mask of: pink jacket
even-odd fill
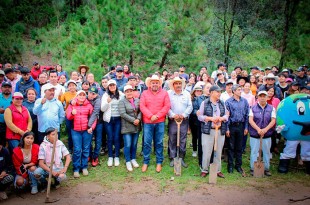
[[[149,89],[143,92],[141,96],[140,103],[140,109],[143,114],[143,122],[145,123],[157,123],[164,122],[167,114],[170,108],[170,100],[167,91],[161,89],[155,94],[153,94],[149,87]],[[158,118],[158,120],[151,122],[151,117],[155,114]]]
[[[69,120],[74,120],[74,126],[73,130],[78,131],[84,131],[90,128],[89,126],[88,128],[88,121],[90,116],[93,111],[93,107],[88,100],[85,100],[83,104],[81,105],[75,104],[77,105],[69,105],[66,111],[66,115]],[[97,120],[96,120],[91,127],[93,130],[95,129]],[[77,112],[75,115],[72,115],[72,110],[76,108]]]

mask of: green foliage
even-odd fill
[[[240,65],[246,68],[255,65],[262,67],[276,65],[279,61],[284,17],[283,12],[284,6],[283,1],[277,0],[247,1],[233,0],[209,1],[194,0],[148,1],[139,0],[133,1],[111,1],[107,0],[83,1],[83,5],[72,5],[69,0],[35,0],[30,2],[26,0],[14,1],[7,0],[0,3],[0,26],[1,61],[20,61],[20,52],[31,52],[35,55],[42,56],[51,53],[54,63],[61,63],[65,69],[74,70],[81,64],[88,64],[98,80],[108,66],[118,64],[129,64],[134,72],[139,72],[145,75],[156,70],[165,68],[172,71],[177,69],[178,65],[183,64],[187,66],[189,71],[197,71],[202,64],[206,66],[213,71],[219,61],[227,61],[231,67]],[[285,66],[290,67],[309,61],[309,21],[307,13],[309,9],[304,12],[299,9],[295,17],[296,24],[290,30],[288,41],[288,54]],[[227,22],[225,29],[229,28],[230,22],[234,21],[231,38],[229,39],[230,47],[229,54],[227,50],[228,37],[224,42],[222,18],[225,13]],[[305,8],[310,6],[304,1],[300,1],[299,8]],[[233,16],[232,4],[237,1],[237,12]],[[21,39],[26,37],[30,40],[30,44],[26,46]],[[9,8],[13,8],[9,13],[5,11]]]

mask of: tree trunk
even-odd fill
[[[169,52],[171,48],[171,44],[169,43],[166,44],[166,49],[162,58],[161,61],[159,68],[162,69],[164,66],[168,56]]]
[[[133,68],[133,62],[134,60],[133,51],[130,51],[130,55],[129,64],[130,68]]]
[[[288,36],[290,28],[290,25],[292,25],[294,20],[294,14],[296,13],[297,7],[299,3],[299,0],[295,1],[296,0],[286,0],[286,2],[284,12],[284,18],[285,18],[283,30],[283,35],[281,46],[281,55],[279,63],[279,68],[280,70],[283,68],[287,54],[286,49],[287,51]]]
[[[226,48],[225,54],[225,58],[224,63],[227,64],[228,64],[229,59],[230,47],[232,40],[233,26],[234,28],[235,18],[236,12],[237,0],[234,0],[233,3],[232,11],[232,15],[230,25],[228,29],[228,34]]]

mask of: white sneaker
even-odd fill
[[[31,194],[33,194],[33,195],[38,193],[38,189],[37,186],[33,186],[31,190]]]
[[[0,201],[8,199],[8,197],[6,193],[7,192],[2,191],[4,192],[0,192]]]
[[[82,172],[84,176],[88,176],[89,173],[87,169],[83,169]]]
[[[79,178],[80,176],[79,172],[74,172],[73,176],[75,177],[73,178]]]
[[[114,160],[114,166],[119,166],[120,164],[119,158],[117,157],[115,157]]]
[[[107,163],[109,167],[112,167],[113,165],[113,158],[111,157],[108,158],[108,163]]]
[[[194,151],[193,150],[192,157],[197,157],[197,153],[198,152]]]
[[[134,168],[138,168],[139,166],[139,165],[136,160],[137,159],[132,159],[131,161],[132,165]]]
[[[126,167],[129,172],[133,171],[133,169],[131,163],[132,162],[126,162]]]

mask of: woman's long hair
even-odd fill
[[[110,90],[108,85],[108,89],[106,91],[108,95],[109,95],[111,99],[115,98],[115,99],[119,100],[120,95],[119,92],[117,85],[116,86],[115,94],[113,94]]]
[[[35,137],[34,133],[30,131],[28,132],[26,132],[21,138],[19,143],[19,147],[24,148],[24,141],[25,137],[30,136],[30,135],[34,137]]]

